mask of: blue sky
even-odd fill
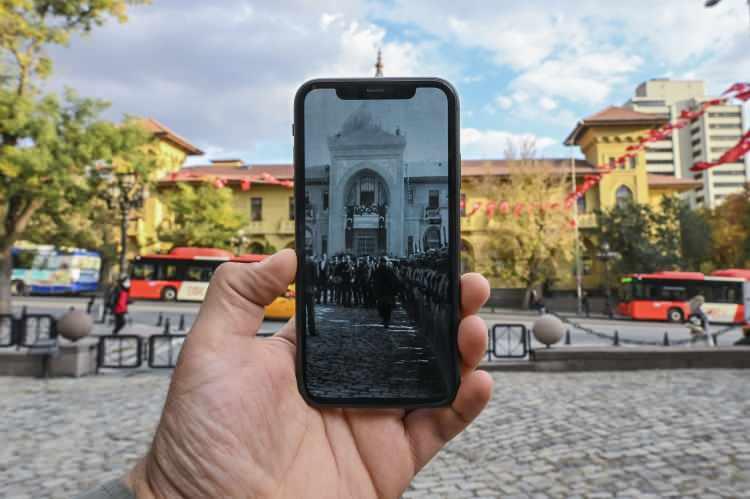
[[[630,0],[626,2],[591,0],[462,1],[440,0],[336,1],[332,0],[255,2],[241,1],[158,0],[150,5],[133,8],[128,24],[110,23],[84,38],[75,39],[68,48],[54,50],[55,72],[53,87],[73,86],[81,94],[111,101],[108,118],[119,119],[125,114],[150,116],[160,120],[207,152],[206,157],[190,159],[192,163],[204,163],[211,158],[239,157],[249,163],[291,162],[291,104],[295,89],[307,78],[329,76],[371,76],[377,50],[382,48],[386,76],[439,76],[455,83],[462,102],[462,150],[464,158],[501,158],[507,142],[535,136],[540,156],[569,156],[561,143],[576,121],[609,105],[625,103],[640,82],[656,77],[703,79],[710,93],[719,93],[733,81],[750,80],[750,17],[745,0],[724,0],[717,8],[705,9],[702,0]]]

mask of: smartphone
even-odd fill
[[[450,405],[460,384],[456,335],[459,317],[458,243],[459,239],[459,100],[454,88],[444,80],[429,78],[376,78],[368,79],[319,79],[306,82],[297,92],[294,103],[295,221],[298,265],[296,279],[297,380],[301,394],[311,405],[346,407],[417,407]]]

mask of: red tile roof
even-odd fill
[[[141,122],[147,130],[151,131],[158,137],[166,140],[184,151],[188,155],[203,155],[204,152],[189,142],[184,138],[176,133],[165,125],[153,118],[143,118]]]
[[[648,183],[650,187],[657,188],[671,188],[679,190],[681,192],[691,190],[703,184],[699,181],[687,178],[677,178],[671,175],[659,174],[648,174]]]
[[[613,106],[609,106],[601,111],[585,118],[577,123],[575,128],[564,141],[564,145],[572,145],[577,144],[578,138],[591,126],[613,126],[634,125],[645,126],[652,125],[656,127],[668,122],[669,118],[667,115],[648,113],[641,113],[625,107]]]

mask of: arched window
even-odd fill
[[[440,231],[438,227],[433,226],[427,229],[424,234],[423,241],[425,250],[431,249],[435,249],[440,248],[441,244],[441,238]]]
[[[380,176],[369,171],[364,171],[353,182],[347,194],[347,206],[367,206],[384,205],[388,204],[385,184]]]
[[[625,206],[633,201],[633,194],[631,189],[624,185],[621,185],[616,191],[616,205],[621,208]]]

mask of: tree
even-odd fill
[[[234,208],[231,188],[217,188],[208,183],[202,183],[195,186],[181,182],[174,191],[164,193],[163,198],[170,217],[158,228],[158,236],[160,240],[170,243],[174,246],[193,246],[231,249],[233,239],[244,224],[243,216]]]
[[[715,267],[744,267],[750,259],[750,189],[742,192],[728,196],[723,203],[714,209],[708,216],[709,222],[713,236],[712,241],[712,259]]]
[[[682,242],[679,216],[681,208],[681,201],[673,196],[667,196],[661,200],[660,210],[654,209],[650,205],[637,203],[628,203],[616,206],[608,211],[596,210],[597,224],[596,235],[600,242],[608,242],[612,250],[620,254],[620,258],[616,262],[616,270],[621,273],[641,273],[676,268],[682,260],[681,252]]]
[[[566,194],[570,191],[569,181],[559,169],[542,160],[526,159],[510,161],[510,180],[495,176],[482,178],[472,181],[472,190],[497,205],[496,212],[489,217],[484,236],[478,243],[477,253],[486,255],[485,262],[478,262],[478,270],[489,276],[499,277],[511,285],[521,286],[525,289],[524,306],[528,306],[531,290],[545,282],[555,281],[569,271],[574,251],[575,231],[571,229],[572,220],[570,211],[564,208]],[[528,154],[529,147],[524,147]]]
[[[692,210],[686,202],[681,204],[679,215],[680,226],[681,248],[682,255],[686,270],[702,271],[707,266],[711,266],[712,257],[713,235],[713,230],[709,222],[707,212],[700,210]]]
[[[0,0],[0,137],[0,313],[10,311],[11,247],[23,234],[34,217],[41,208],[57,209],[89,187],[88,177],[96,160],[110,161],[122,152],[122,128],[96,119],[107,104],[100,101],[79,98],[69,89],[61,100],[55,95],[43,95],[39,86],[52,72],[52,63],[45,50],[51,44],[65,45],[72,34],[88,32],[111,16],[124,22],[128,4],[143,3],[137,0]]]

